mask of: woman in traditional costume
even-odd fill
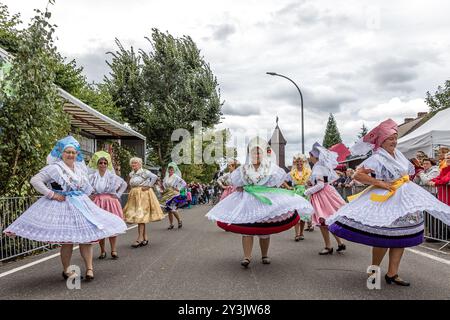
[[[178,228],[182,228],[182,222],[178,209],[184,206],[187,202],[186,198],[186,189],[187,183],[182,179],[182,175],[177,165],[173,162],[168,164],[168,165],[163,183],[164,190],[161,197],[160,202],[161,205],[169,215],[169,224],[168,230],[174,229],[173,220],[173,215],[177,220],[178,224]]]
[[[122,219],[100,208],[87,197],[94,191],[89,182],[87,167],[84,162],[79,142],[70,136],[63,139],[59,140],[47,158],[47,165],[31,179],[31,185],[44,196],[38,200],[5,230],[5,234],[18,236],[37,241],[61,244],[61,259],[63,267],[62,277],[66,278],[77,276],[75,272],[69,270],[70,263],[74,244],[80,244],[80,252],[86,267],[86,280],[94,280],[92,256],[92,243],[125,232],[127,228]]]
[[[146,224],[148,223],[162,220],[165,216],[160,207],[157,197],[152,189],[158,177],[148,170],[142,168],[142,159],[135,157],[130,159],[130,163],[132,170],[129,175],[129,184],[131,188],[128,199],[123,211],[124,211],[125,221],[128,223],[138,223],[138,236],[136,241],[131,245],[134,248],[145,246],[149,243],[146,230]]]
[[[410,161],[397,149],[398,127],[392,119],[387,119],[363,137],[351,150],[353,154],[366,154],[370,151],[374,151],[372,155],[357,168],[354,179],[371,186],[362,192],[349,198],[350,202],[329,219],[330,231],[334,234],[345,239],[373,247],[372,252],[372,266],[380,266],[385,255],[389,250],[389,266],[384,278],[388,284],[394,283],[403,286],[410,286],[408,282],[401,279],[398,275],[399,268],[405,247],[412,247],[421,244],[423,240],[424,224],[423,212],[425,211],[447,224],[450,224],[450,207],[437,199],[431,194],[413,182],[409,181],[409,175],[414,174],[414,168]]]
[[[241,234],[244,256],[241,265],[247,268],[252,258],[253,239],[255,235],[259,236],[263,264],[269,264],[268,250],[270,243],[270,235],[284,231],[289,229],[299,222],[298,211],[306,215],[314,212],[311,204],[302,197],[289,190],[279,188],[285,181],[285,171],[272,162],[267,152],[267,142],[257,136],[249,142],[247,149],[247,158],[245,164],[230,174],[231,185],[237,187],[237,191],[232,193],[211,209],[206,215],[211,220],[217,221],[218,226],[227,231]]]
[[[306,185],[308,181],[311,174],[311,170],[308,159],[304,154],[298,154],[293,156],[293,163],[291,171],[286,175],[286,181],[291,182],[292,184],[292,188],[295,193],[305,198],[307,198],[304,194],[306,190]],[[300,212],[300,221],[295,226],[295,241],[304,240],[304,234],[305,222],[311,222],[311,215],[303,215]]]
[[[115,174],[110,154],[104,151],[98,151],[93,156],[89,163],[89,167],[94,170],[89,176],[90,185],[94,188],[94,192],[90,197],[99,207],[123,219],[124,218],[120,199],[123,193],[127,188],[127,184],[122,178]],[[114,259],[118,259],[116,244],[117,236],[109,237],[109,241],[111,248],[111,257]],[[99,241],[101,252],[99,259],[105,259],[107,255],[105,248],[105,238]]]
[[[235,159],[231,159],[228,163],[227,166],[228,172],[218,178],[217,182],[219,186],[223,191],[220,200],[222,200],[235,191],[236,191],[236,187],[232,186],[230,178],[231,173],[236,170],[239,166],[239,162]]]
[[[325,248],[318,255],[326,255],[334,253],[331,245],[330,236],[326,219],[333,215],[337,210],[345,204],[345,202],[336,190],[331,184],[339,177],[334,170],[338,166],[337,157],[337,153],[329,151],[316,142],[310,152],[310,161],[314,164],[309,181],[310,187],[305,192],[305,196],[310,196],[310,200],[314,209],[314,213],[312,217],[313,223],[320,228],[323,237]],[[340,238],[335,236],[338,246],[337,252],[342,252],[347,248]]]

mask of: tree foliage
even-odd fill
[[[20,14],[10,14],[7,6],[1,3],[0,4],[0,46],[12,54],[16,53],[19,44],[20,32],[16,27],[21,24]]]
[[[219,122],[221,114],[220,94],[217,81],[208,64],[200,54],[200,51],[190,37],[175,38],[168,33],[163,33],[156,29],[152,29],[151,39],[147,38],[153,48],[150,52],[140,49],[137,54],[132,47],[129,51],[123,47],[119,40],[115,40],[119,50],[112,54],[113,58],[110,64],[111,69],[110,76],[106,81],[110,93],[116,106],[121,110],[124,117],[131,125],[147,137],[147,142],[155,154],[155,160],[158,165],[163,166],[170,161],[170,155],[173,144],[171,137],[173,131],[182,127],[192,132],[194,121],[202,121],[203,127],[210,128]]]
[[[55,75],[52,58],[56,49],[53,42],[54,25],[49,24],[50,12],[46,11],[35,10],[36,14],[27,29],[23,31],[20,37],[10,71],[1,85],[0,100],[0,195],[26,195],[30,190],[28,181],[37,171],[45,165],[46,156],[50,151],[57,139],[67,134],[70,128],[68,120],[62,109],[62,104],[58,97],[56,89],[54,85]],[[11,88],[12,94],[6,94],[4,88],[6,81]]]
[[[339,131],[337,127],[337,124],[333,115],[333,114],[330,113],[327,125],[323,142],[323,146],[328,149],[334,145],[342,142]]]
[[[360,130],[361,130],[358,135],[358,139],[360,139],[365,136],[368,132],[368,128],[366,127],[364,123],[363,124]]]
[[[425,100],[430,109],[430,112],[436,112],[450,107],[450,80],[447,80],[444,85],[444,87],[440,86],[439,85],[433,96],[428,90],[427,95],[427,96]]]

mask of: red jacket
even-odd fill
[[[434,182],[438,189],[438,199],[448,205],[450,204],[450,185],[447,184],[450,182],[450,167],[446,167],[441,170],[440,175],[430,181]]]

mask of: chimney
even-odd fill
[[[414,118],[405,118],[404,121],[404,123],[408,123],[414,120]]]
[[[427,115],[428,112],[418,112],[417,117],[420,118],[421,118]]]

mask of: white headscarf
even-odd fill
[[[271,159],[272,155],[269,156],[267,152],[268,146],[267,141],[260,137],[256,137],[251,139],[247,147],[246,161],[244,165],[240,167],[242,178],[246,184],[257,185],[264,185],[270,178],[272,174],[276,168],[276,166]],[[257,171],[252,162],[251,155],[251,151],[255,148],[261,148],[261,162]]]
[[[319,159],[317,163],[313,166],[311,178],[314,179],[318,176],[328,176],[328,183],[331,183],[339,178],[337,174],[334,169],[338,166],[338,160],[337,162],[338,154],[328,150],[322,146],[317,142],[313,146],[313,148],[310,152],[313,156]]]

